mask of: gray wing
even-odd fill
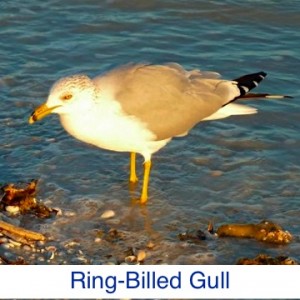
[[[233,82],[216,79],[219,75],[213,72],[200,72],[199,70],[187,71],[177,64],[159,65],[147,65],[139,64],[137,65],[127,65],[111,71],[103,76],[94,78],[95,83],[100,89],[107,88],[113,90],[115,99],[120,103],[125,113],[135,116],[144,123],[156,136],[158,140],[166,139],[175,136],[181,135],[189,131],[194,125],[215,112],[230,100],[234,98],[232,91]]]

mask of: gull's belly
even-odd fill
[[[136,152],[142,154],[146,159],[165,145],[170,140],[155,141],[155,134],[148,130],[145,125],[134,117],[130,116],[122,116],[113,114],[111,115],[102,115],[100,119],[98,115],[92,116],[90,113],[87,119],[84,115],[61,115],[60,117],[62,125],[69,134],[82,141],[104,149],[121,152]]]

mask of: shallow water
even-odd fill
[[[299,1],[159,1],[76,1],[0,1],[0,40],[1,142],[0,155],[1,183],[27,181],[33,178],[40,179],[38,197],[50,205],[62,209],[63,215],[46,221],[28,217],[14,219],[15,223],[46,233],[54,239],[50,244],[58,248],[56,258],[49,260],[28,255],[29,263],[105,263],[129,247],[144,248],[151,239],[157,247],[148,251],[145,263],[192,264],[234,264],[239,257],[253,257],[260,253],[275,255],[288,255],[300,261],[299,222],[300,213],[299,116],[299,54],[300,36]],[[217,71],[229,79],[260,70],[266,71],[269,75],[257,90],[260,91],[293,95],[295,99],[283,101],[254,101],[250,104],[259,108],[259,114],[199,124],[187,137],[175,140],[154,156],[151,180],[149,205],[142,208],[131,203],[127,185],[128,155],[100,150],[75,140],[63,131],[56,116],[51,116],[33,126],[27,124],[30,111],[46,99],[49,88],[58,77],[81,72],[94,76],[110,68],[133,61],[145,61],[155,63],[174,61],[186,67]],[[294,241],[288,246],[266,245],[253,240],[217,239],[211,237],[199,243],[180,242],[177,235],[189,229],[205,229],[211,219],[217,227],[224,223],[260,222],[264,218],[278,223],[295,236]],[[119,243],[94,243],[99,230],[107,230],[113,226],[125,234]],[[100,214],[109,209],[115,210],[116,217],[103,221]],[[75,240],[68,252],[62,251]],[[142,169],[142,158],[138,166]]]

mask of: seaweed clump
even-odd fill
[[[275,223],[265,220],[257,224],[226,224],[219,227],[216,232],[219,237],[230,237],[249,238],[253,238],[260,241],[265,242],[279,244],[285,244],[289,243],[292,239],[292,235],[288,231],[284,230],[281,226]]]
[[[286,256],[280,256],[274,257],[274,258],[268,255],[262,254],[260,254],[255,257],[256,258],[250,259],[252,258],[242,258],[237,261],[237,264],[240,265],[297,265],[298,263],[294,260],[293,259]]]
[[[57,210],[48,207],[44,204],[36,199],[36,194],[37,180],[33,180],[26,185],[28,186],[22,187],[17,186],[11,183],[1,187],[3,194],[2,198],[0,202],[0,211],[4,211],[8,212],[12,214],[29,214],[27,213],[33,214],[40,218],[48,218],[52,216],[57,214]]]

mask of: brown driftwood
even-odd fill
[[[3,221],[0,221],[0,232],[10,237],[14,238],[15,235],[17,240],[18,238],[19,237],[25,239],[29,241],[44,241],[46,238],[43,234],[28,230],[22,228],[8,223]]]

